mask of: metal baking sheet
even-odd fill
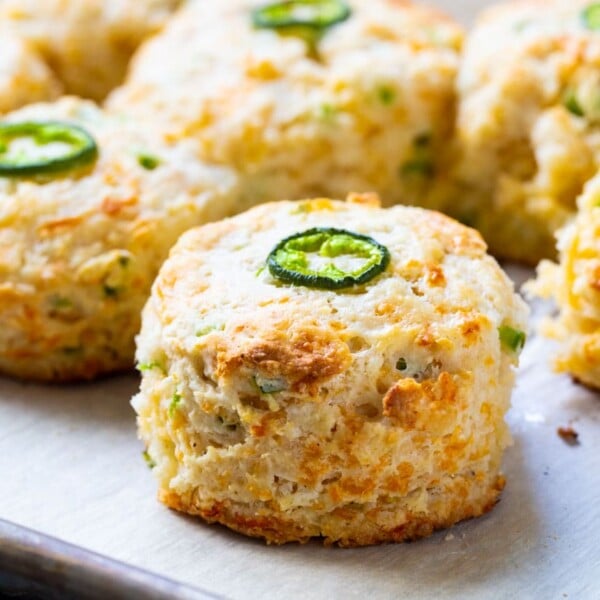
[[[155,481],[143,463],[129,399],[139,383],[135,375],[109,379],[90,385],[58,387],[36,386],[0,379],[0,519],[7,521],[0,524],[0,589],[27,584],[26,570],[59,592],[59,585],[77,586],[88,580],[87,594],[100,593],[108,583],[126,597],[203,597],[207,594],[231,599],[288,598],[345,598],[482,599],[600,599],[600,396],[549,370],[548,363],[553,344],[534,335],[525,350],[508,419],[515,439],[504,460],[508,484],[497,507],[488,516],[461,524],[417,543],[346,550],[324,548],[315,543],[274,548],[170,511],[157,503]],[[437,2],[464,21],[488,2]],[[557,435],[557,427],[571,425],[579,432],[579,445],[569,446]],[[530,271],[509,269],[518,282],[531,275]],[[48,588],[31,587],[32,597],[47,597]],[[42,572],[47,560],[56,561],[48,580]],[[538,303],[536,316],[550,309]]]
[[[42,598],[46,600],[63,600],[87,598],[102,600],[127,600],[131,598],[145,598],[153,600],[209,600],[218,598],[204,592],[121,563],[17,525],[0,520],[0,590],[5,596],[23,598]]]

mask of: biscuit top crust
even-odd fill
[[[98,159],[77,169],[35,177],[0,177],[0,274],[5,284],[12,280],[21,284],[47,285],[62,277],[83,283],[97,279],[133,260],[155,264],[174,240],[172,230],[183,231],[186,218],[193,223],[202,222],[197,216],[204,211],[207,220],[227,215],[228,190],[235,180],[227,169],[205,167],[198,162],[185,144],[171,145],[145,127],[133,127],[132,122],[108,117],[92,103],[67,97],[54,104],[33,105],[5,116],[7,122],[56,121],[77,125],[92,135],[98,147]]]
[[[600,121],[600,33],[591,15],[598,14],[592,1],[547,0],[503,3],[483,13],[466,44],[457,84],[460,100],[456,134],[460,141],[461,155],[457,178],[478,190],[471,195],[479,217],[477,224],[499,254],[513,256],[531,263],[554,252],[553,233],[565,224],[575,211],[575,201],[585,184],[596,172],[600,163],[597,128]],[[524,240],[516,247],[514,238],[520,235]]]
[[[73,0],[1,0],[0,5],[0,23],[31,44],[52,68],[65,85],[67,92],[98,100],[102,98],[123,79],[130,56],[143,40],[160,29],[182,0]]]
[[[585,23],[584,11],[595,3],[590,0],[529,0],[508,2],[493,6],[482,12],[477,20],[476,25],[465,46],[465,61],[461,69],[462,77],[459,86],[464,90],[483,85],[499,76],[509,65],[514,68],[514,62],[528,56],[528,61],[521,68],[525,70],[531,69],[537,59],[563,52],[562,59],[556,58],[538,67],[547,71],[547,85],[544,91],[549,94],[553,93],[556,75],[568,75],[569,64],[574,65],[581,62],[598,61],[600,54],[600,40],[596,31]]]
[[[42,44],[49,41],[53,35],[64,34],[71,29],[78,29],[81,34],[93,25],[97,29],[101,26],[108,28],[115,38],[125,38],[128,31],[138,32],[139,37],[159,29],[182,0],[147,0],[140,2],[133,0],[86,0],[82,2],[73,2],[69,0],[3,0],[0,4],[0,19],[32,40]]]
[[[0,23],[0,113],[8,112],[28,103],[37,101],[48,100],[58,96],[62,92],[62,87],[54,75],[42,59],[28,43]]]
[[[519,106],[510,113],[513,122],[503,135],[510,137],[522,132],[539,110],[557,102],[568,104],[564,88],[568,85],[572,93],[585,105],[594,83],[598,80],[597,69],[600,62],[600,35],[585,21],[584,12],[595,3],[589,0],[531,0],[511,2],[494,6],[483,12],[465,46],[463,63],[459,75],[459,89],[464,94],[479,92],[484,102],[485,94],[503,95],[510,98],[520,90],[522,97]]]
[[[336,107],[351,111],[357,101],[355,88],[372,90],[373,110],[382,102],[392,103],[390,87],[401,86],[415,78],[425,83],[429,78],[420,70],[434,66],[453,76],[457,66],[458,52],[462,43],[462,31],[452,20],[432,9],[397,0],[349,1],[352,17],[329,28],[318,43],[318,60],[308,52],[306,42],[298,36],[252,27],[252,11],[265,3],[257,0],[231,0],[217,3],[191,2],[181,9],[160,35],[146,44],[133,60],[126,85],[115,91],[108,105],[126,111],[131,102],[152,119],[160,106],[162,119],[168,118],[178,135],[196,134],[207,129],[214,132],[212,146],[205,149],[215,155],[219,150],[219,134],[236,126],[250,127],[244,123],[247,114],[255,114],[257,118],[296,127],[307,119],[307,112],[323,110],[322,120],[332,119],[326,112]],[[421,61],[414,60],[418,53],[424,54]],[[403,65],[399,75],[398,64]]]
[[[152,301],[155,313],[160,316],[165,351],[170,355],[202,356],[207,371],[220,380],[236,379],[238,387],[253,377],[268,387],[284,386],[292,392],[313,394],[318,386],[350,365],[351,354],[373,347],[381,356],[389,353],[390,369],[398,368],[393,354],[400,348],[410,348],[407,370],[414,364],[429,365],[428,378],[437,375],[431,356],[443,356],[445,369],[460,371],[463,367],[452,353],[460,348],[476,360],[477,342],[484,338],[495,340],[493,353],[499,352],[497,328],[506,322],[522,329],[526,309],[513,293],[512,285],[493,259],[486,254],[486,247],[479,234],[440,214],[409,207],[380,208],[374,205],[371,196],[353,195],[349,203],[325,199],[265,204],[231,219],[202,227],[183,234],[155,283]],[[386,271],[364,285],[334,292],[284,284],[273,278],[264,264],[272,248],[284,237],[315,227],[334,227],[369,236],[388,248],[392,259]],[[390,414],[399,412],[393,397],[388,404]]]

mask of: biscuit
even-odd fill
[[[368,196],[353,195],[346,203],[326,199],[266,204],[232,218],[189,231],[180,238],[160,272],[144,311],[142,330],[137,339],[137,360],[143,375],[140,393],[132,400],[147,457],[159,481],[159,498],[168,506],[276,544],[319,537],[329,544],[356,546],[418,538],[466,518],[478,516],[493,508],[504,482],[500,472],[501,456],[511,437],[503,418],[509,403],[527,311],[507,277],[489,255],[479,234],[440,214],[410,207],[379,208]],[[267,257],[298,271],[309,268],[332,280],[341,271],[361,272],[367,258],[377,266],[382,245],[390,254],[370,280],[344,289],[318,289],[315,277],[289,285],[272,274]],[[321,227],[313,240],[308,233],[285,242],[289,256],[272,251],[284,238]],[[345,241],[330,229],[349,230]]]
[[[123,80],[131,56],[143,40],[160,29],[166,20],[179,4],[180,0],[70,0],[1,0],[0,5],[0,24],[13,30],[30,42],[41,54],[64,84],[67,92],[96,100],[100,100]]]
[[[257,28],[253,23],[253,11],[265,3],[258,0],[230,0],[226,2],[192,2],[183,7],[160,34],[146,44],[134,58],[126,82],[108,100],[109,109],[149,120],[176,137],[189,136],[198,140],[200,157],[236,168],[242,180],[238,211],[262,202],[318,196],[344,197],[351,190],[374,190],[388,202],[427,203],[436,175],[444,176],[443,157],[453,130],[455,103],[454,85],[463,33],[454,22],[434,10],[393,0],[348,1],[349,17],[329,27],[313,45],[300,36],[268,28]]]
[[[577,218],[567,225],[559,234],[559,263],[544,261],[538,266],[538,279],[528,286],[529,291],[537,295],[554,300],[560,311],[557,317],[546,320],[542,326],[543,333],[559,341],[560,348],[554,360],[556,371],[570,373],[573,377],[589,386],[600,389],[600,176],[596,176],[587,185],[583,194],[578,201],[579,211]]]
[[[11,32],[0,28],[0,114],[19,108],[26,104],[38,101],[50,100],[56,98],[62,91],[61,85],[42,59],[26,42]]]
[[[150,290],[151,283],[169,249],[183,231],[208,220],[221,218],[231,211],[236,179],[228,169],[200,164],[183,141],[175,145],[165,142],[160,135],[126,120],[110,118],[90,102],[67,97],[53,104],[36,104],[7,115],[0,129],[0,139],[7,123],[60,122],[79,126],[78,135],[88,132],[97,144],[97,158],[87,153],[86,163],[57,173],[56,155],[62,143],[36,145],[26,137],[20,151],[50,154],[41,174],[5,175],[6,155],[0,151],[0,351],[0,372],[31,379],[57,381],[87,378],[133,366],[134,336],[138,331],[141,311]],[[14,152],[16,167],[24,168],[18,147]]]
[[[465,45],[464,56],[458,80],[459,102],[457,141],[462,157],[455,174],[457,187],[445,211],[480,230],[495,255],[535,265],[541,259],[555,256],[554,233],[574,214],[576,198],[600,165],[600,153],[597,141],[600,119],[598,92],[600,88],[600,39],[593,16],[594,3],[584,0],[528,0],[495,6],[483,13]]]

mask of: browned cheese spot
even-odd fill
[[[460,224],[440,213],[431,210],[419,225],[423,235],[430,237],[435,230],[435,236],[439,239],[447,253],[475,257],[484,255],[487,249],[487,246],[480,234],[476,231]]]
[[[595,266],[590,274],[588,279],[590,287],[596,291],[600,291],[600,264]]]
[[[465,339],[467,345],[471,345],[479,340],[483,324],[485,324],[487,320],[483,316],[479,316],[468,320],[462,323],[461,327],[461,331],[462,335]]]
[[[413,378],[400,379],[388,390],[383,398],[383,414],[399,426],[408,430],[414,429],[428,431],[432,433],[443,430],[451,423],[458,404],[459,388],[454,375],[444,371],[435,379],[430,379],[419,383]]]
[[[116,216],[128,209],[133,209],[137,204],[137,197],[132,197],[116,198],[111,196],[104,198],[101,207],[101,212],[109,216]]]
[[[265,378],[283,378],[293,391],[314,393],[318,385],[344,370],[350,363],[350,353],[347,345],[324,331],[302,329],[288,332],[283,329],[274,332],[269,339],[251,340],[244,346],[227,347],[219,351],[217,358],[217,376],[226,376],[233,374],[259,374]]]
[[[375,207],[377,208],[381,206],[381,200],[380,196],[376,193],[372,192],[368,193],[351,193],[347,196],[346,201],[353,204],[360,204]]]
[[[76,216],[64,217],[59,219],[55,219],[42,224],[38,229],[38,235],[43,238],[55,235],[59,235],[66,230],[72,229],[78,226],[84,219],[86,215],[78,215]]]
[[[432,264],[428,266],[427,271],[427,281],[429,285],[436,287],[444,287],[446,284],[446,279],[441,265]]]

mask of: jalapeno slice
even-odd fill
[[[326,29],[349,18],[351,11],[350,7],[341,0],[288,0],[273,3],[260,7],[253,11],[252,17],[254,26],[260,28],[280,29],[297,28],[308,28],[321,31]]]
[[[272,276],[284,282],[311,288],[334,290],[347,288],[366,283],[385,271],[390,261],[390,254],[387,248],[370,237],[341,229],[329,228],[313,228],[286,238],[277,245],[268,256],[267,265]]]
[[[87,164],[97,159],[98,149],[95,141],[89,133],[80,127],[68,123],[58,122],[17,122],[0,124],[0,176],[26,176],[59,172],[69,170]]]
[[[590,4],[582,11],[581,16],[583,22],[586,27],[592,31],[596,31],[600,30],[600,2],[597,2]]]

